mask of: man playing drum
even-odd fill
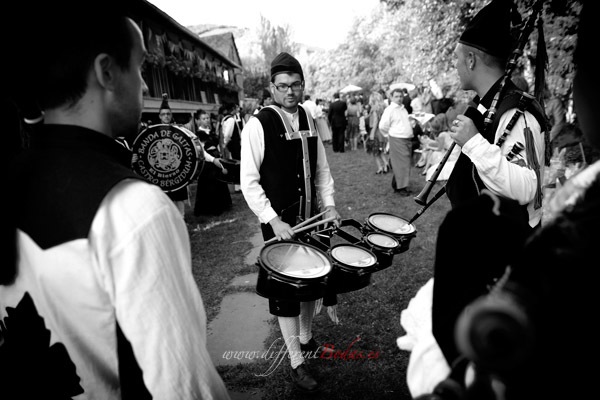
[[[279,240],[290,240],[295,234],[291,227],[296,224],[298,216],[310,217],[317,208],[317,195],[320,208],[327,211],[323,218],[335,218],[334,225],[339,226],[341,219],[335,208],[334,197],[334,184],[327,161],[324,147],[318,135],[311,135],[312,117],[298,104],[303,97],[304,77],[300,63],[288,53],[281,53],[271,62],[271,78],[270,89],[275,105],[262,108],[259,113],[250,118],[242,132],[240,179],[242,192],[250,208],[260,220],[264,240],[275,237]],[[270,313],[277,316],[283,337],[290,355],[291,367],[290,376],[296,387],[306,391],[315,391],[319,385],[309,371],[301,352],[318,351],[320,347],[312,337],[311,327],[315,308],[315,301],[300,302],[269,299]],[[286,127],[295,132],[286,132]]]

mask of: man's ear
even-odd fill
[[[467,58],[467,65],[470,70],[472,70],[475,68],[476,60],[476,54],[473,52],[469,52]]]
[[[114,88],[116,76],[115,72],[116,65],[112,57],[105,53],[102,53],[97,55],[94,61],[94,73],[99,85],[109,90]]]

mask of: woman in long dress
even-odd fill
[[[324,107],[322,99],[317,99],[316,102],[317,105],[316,122],[317,129],[323,143],[327,143],[331,142],[332,134],[327,117],[326,110]]]
[[[232,200],[227,183],[220,178],[223,176],[223,166],[220,162],[221,154],[219,150],[219,138],[210,128],[210,117],[204,110],[200,110],[196,113],[197,135],[204,148],[205,158],[202,168],[198,175],[197,189],[194,207],[194,216],[207,215],[219,215],[228,210],[232,207]],[[213,163],[213,159],[218,160]]]

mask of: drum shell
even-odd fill
[[[378,266],[377,256],[368,249],[361,246],[350,244],[334,245],[328,252],[333,264],[333,269],[329,277],[328,286],[333,293],[346,293],[364,288],[370,284],[371,274],[377,270]],[[356,267],[345,263],[338,259],[333,254],[335,249],[342,246],[355,247],[367,252],[372,256],[375,261],[373,265],[368,267]]]
[[[323,297],[326,293],[328,289],[328,283],[332,271],[323,276],[312,278],[302,278],[289,276],[278,272],[270,268],[260,256],[256,264],[259,268],[256,291],[259,296],[272,299],[295,301],[312,301]],[[311,245],[301,244],[319,252],[328,259],[326,253]],[[272,244],[292,243],[297,245],[299,243],[288,241],[280,241]]]
[[[402,252],[402,247],[401,242],[397,239],[389,235],[383,233],[377,232],[371,232],[363,236],[360,245],[370,250],[376,255],[378,263],[377,271],[385,269],[391,266],[395,254]],[[386,247],[376,243],[370,239],[374,234],[378,234],[387,237],[396,244],[394,247]]]
[[[393,231],[383,229],[372,222],[371,219],[373,216],[380,215],[388,216],[391,218],[398,218],[404,221],[409,221],[401,217],[387,213],[374,213],[369,216],[366,220],[364,227],[364,233],[375,232],[385,234],[390,236],[396,239],[400,243],[400,247],[396,250],[395,255],[406,251],[409,249],[411,240],[415,237],[417,232],[416,227],[412,232],[404,233],[393,232]]]

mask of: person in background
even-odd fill
[[[298,216],[306,212],[307,204],[313,204],[312,213],[317,214],[319,209],[326,212],[323,218],[333,218],[335,226],[339,226],[341,219],[335,208],[334,197],[334,182],[331,175],[324,147],[318,134],[304,139],[289,137],[283,118],[287,119],[293,132],[310,130],[312,118],[300,104],[304,86],[304,77],[301,65],[296,58],[284,52],[277,55],[271,62],[271,91],[276,109],[265,108],[249,120],[242,133],[242,159],[240,171],[242,191],[247,204],[259,219],[264,239],[291,240],[295,235],[292,226],[296,225]],[[287,348],[291,363],[290,378],[298,389],[309,392],[317,390],[319,385],[309,368],[305,353],[319,354],[325,349],[317,343],[312,334],[312,322],[315,311],[315,301],[300,301],[269,298],[270,313],[276,316]],[[312,198],[306,201],[307,191],[305,185],[306,179],[310,179]],[[305,165],[310,165],[310,171],[305,170]],[[306,140],[307,152],[302,144]]]
[[[345,152],[345,131],[348,124],[347,115],[347,103],[340,99],[340,95],[337,91],[334,95],[334,100],[330,105],[328,113],[328,118],[332,131],[332,146],[333,152],[338,152],[342,153]]]
[[[368,105],[367,106],[362,107],[361,117],[360,115],[359,120],[359,137],[358,142],[362,145],[365,152],[366,152],[366,144],[369,132],[368,133],[369,126],[368,128],[369,120],[369,113],[370,113]]]
[[[308,110],[310,115],[315,119],[317,118],[317,104],[312,100],[311,99],[310,95],[306,94],[304,97],[304,101],[301,105],[307,110]]]
[[[412,100],[407,88],[402,88],[402,103],[406,109],[409,115],[413,113],[413,109],[411,104]]]
[[[316,116],[317,116],[315,121],[317,126],[318,131],[322,141],[325,144],[331,142],[332,136],[331,129],[327,117],[327,112],[324,107],[324,102],[321,98],[316,100],[317,109]]]
[[[409,184],[410,170],[412,162],[413,142],[413,130],[408,116],[408,112],[402,104],[402,89],[398,88],[391,91],[391,104],[384,111],[379,122],[378,126],[384,136],[389,141],[390,149],[389,155],[393,174],[392,187],[394,191],[405,197],[411,194],[408,188]]]
[[[225,150],[224,153],[228,156],[224,157],[237,161],[241,160],[241,139],[240,135],[244,125],[243,119],[239,116],[239,105],[232,103],[226,103],[223,107],[224,116],[221,123],[222,131],[222,142]],[[241,189],[239,184],[234,184],[233,189],[235,193],[239,193]]]
[[[417,87],[417,95],[412,99],[410,104],[414,113],[422,113],[431,114],[432,112],[431,103],[433,96],[430,89],[428,85],[422,85]]]
[[[563,125],[567,123],[566,116],[566,108],[564,103],[560,97],[556,94],[552,94],[550,90],[546,86],[545,93],[545,111],[548,118],[551,129],[550,134],[550,140],[552,141],[557,135],[561,130]]]
[[[15,3],[8,31],[21,39],[10,52],[23,62],[11,65],[10,80],[2,96],[26,95],[26,101],[39,106],[40,121],[28,145],[10,165],[7,178],[18,196],[6,198],[13,213],[11,241],[3,243],[5,259],[0,268],[0,370],[3,397],[30,399],[52,398],[229,399],[228,392],[207,351],[206,315],[201,295],[192,273],[190,242],[186,224],[171,200],[158,187],[143,180],[130,169],[131,154],[113,139],[120,136],[130,140],[137,135],[146,87],[141,71],[146,51],[141,30],[129,16],[130,2],[102,1],[77,2],[56,0],[50,3]],[[21,43],[38,43],[35,53]]]
[[[243,123],[239,115],[239,106],[234,103],[225,103],[223,106],[223,114],[224,116],[221,123],[223,138],[223,143],[227,150],[231,159],[236,160],[240,160],[240,148],[241,144],[240,134],[243,128]]]
[[[221,155],[219,149],[219,140],[217,135],[211,130],[210,123],[210,116],[205,110],[199,109],[195,115],[195,120],[197,128],[196,134],[202,144],[204,153],[204,163],[198,175],[194,212],[194,216],[207,215],[220,215],[225,211],[230,209],[232,205],[232,200],[227,183],[219,178],[228,172],[221,162]]]
[[[450,127],[445,113],[441,113],[434,117],[431,123],[431,135],[437,138],[434,145],[432,142],[429,146],[432,151],[427,163],[424,168],[425,178],[428,181],[432,179],[432,176],[438,168],[440,162],[449,150],[452,145],[453,141],[450,135]],[[448,157],[437,178],[437,181],[442,182],[447,181],[452,171],[461,152],[460,146],[454,146],[452,151]]]
[[[357,150],[359,135],[360,137],[359,121],[361,113],[361,108],[357,101],[356,96],[351,95],[349,99],[349,104],[347,104],[347,118],[348,124],[346,132],[346,139],[351,150]]]
[[[373,155],[377,167],[376,174],[384,174],[388,172],[389,167],[388,165],[389,161],[385,152],[386,140],[379,128],[379,120],[386,107],[380,92],[372,92],[369,98],[370,113],[369,114],[369,126],[370,128],[366,145],[367,152]]]
[[[185,208],[186,202],[190,205],[190,197],[187,184],[185,186],[167,193],[168,197],[174,202],[181,215],[185,217]],[[162,124],[175,125],[172,112],[169,105],[166,92],[163,97],[159,111],[159,118]],[[185,128],[180,128],[194,140],[198,154],[202,152],[201,146],[196,136],[192,132]]]
[[[271,94],[269,90],[265,89],[263,91],[261,99],[259,103],[259,106],[255,109],[253,114],[255,115],[264,107],[271,105],[273,101]]]

